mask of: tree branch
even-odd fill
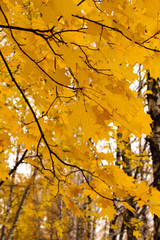
[[[20,160],[16,163],[13,169],[11,169],[8,175],[10,176],[11,175],[15,172],[18,167],[22,162],[23,161],[26,154],[28,150],[25,150],[25,151],[22,156]],[[6,181],[2,180],[0,183],[0,186],[2,186],[2,184]]]

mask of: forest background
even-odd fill
[[[106,0],[102,1],[88,0],[16,0],[1,0],[0,5],[0,153],[0,216],[1,240],[36,239],[50,240],[71,239],[160,239],[160,165],[159,161],[160,141],[160,105],[159,84],[160,69],[159,65],[160,51],[160,43],[159,38],[160,30],[160,5],[158,0],[151,1],[147,0]],[[98,151],[97,144],[105,139],[105,151]],[[21,173],[17,170],[22,166],[27,172]],[[131,86],[138,86],[137,91],[131,90]]]

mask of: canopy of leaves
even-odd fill
[[[160,77],[159,55],[160,57],[159,1],[155,0],[155,6],[150,0],[106,0],[102,1],[86,0],[16,0],[2,0],[0,4],[0,38],[1,42],[0,51],[1,58],[0,63],[0,144],[1,154],[0,171],[1,183],[5,181],[9,173],[6,159],[16,146],[20,145],[22,152],[27,150],[27,157],[22,160],[38,169],[41,179],[41,185],[46,188],[46,178],[50,183],[50,191],[53,196],[61,195],[66,207],[72,210],[77,216],[85,216],[74,200],[79,196],[89,196],[97,206],[103,208],[99,216],[107,216],[112,220],[114,215],[116,202],[124,203],[124,207],[132,211],[131,206],[126,201],[131,198],[138,202],[139,206],[148,205],[153,213],[160,216],[159,200],[160,192],[144,183],[137,183],[133,178],[128,176],[124,171],[114,164],[115,158],[109,153],[103,154],[98,152],[92,141],[96,143],[102,139],[109,139],[114,131],[109,123],[113,123],[126,138],[132,134],[139,137],[143,134],[150,135],[151,131],[150,127],[151,119],[144,111],[143,103],[129,87],[138,76],[132,70],[137,63],[143,65],[144,71],[149,69],[153,77]],[[86,181],[73,185],[73,178],[77,172]]]

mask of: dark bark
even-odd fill
[[[117,229],[114,229],[110,228],[109,237],[110,240],[113,240],[117,238],[117,235],[119,235],[121,240],[122,238],[123,240],[124,230],[126,230],[128,239],[136,240],[136,239],[133,234],[134,226],[132,226],[131,219],[137,216],[128,210],[125,210],[124,207],[120,206],[116,206],[119,208],[120,207],[123,209],[119,212],[118,210],[117,213],[117,214],[113,221],[112,220],[111,225],[113,225],[117,224]],[[134,171],[131,166],[130,162],[131,160],[126,156],[126,152],[129,151],[131,151],[131,146],[129,140],[128,141],[128,142],[123,140],[122,135],[122,133],[118,133],[117,136],[117,149],[116,164],[120,166],[122,163],[124,164],[123,169],[125,173],[129,176],[133,176],[133,173]],[[134,202],[130,200],[129,204],[134,208],[135,208]],[[121,149],[121,143],[123,143],[123,149]],[[125,224],[126,222],[127,224],[127,225]]]
[[[156,187],[160,192],[160,80],[159,78],[156,80],[150,77],[149,73],[148,76],[147,83],[148,87],[149,88],[147,89],[152,91],[152,93],[147,95],[148,105],[148,111],[153,121],[152,126],[152,131],[153,131],[152,135],[149,139],[151,154],[152,152],[153,170],[153,177],[154,175],[153,186]],[[160,239],[160,233],[158,230],[160,226],[160,220],[155,214],[154,219],[154,239],[156,240]]]

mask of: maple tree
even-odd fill
[[[1,239],[11,239],[15,234],[15,222],[19,222],[18,227],[27,233],[28,229],[19,218],[32,218],[32,213],[29,217],[20,213],[29,191],[32,192],[32,184],[37,175],[43,192],[48,186],[50,199],[59,196],[66,209],[71,209],[74,215],[84,218],[94,211],[95,206],[100,208],[99,217],[108,217],[111,222],[116,214],[117,204],[121,204],[130,211],[135,212],[129,201],[137,202],[140,207],[144,205],[148,206],[152,214],[160,216],[159,199],[160,194],[158,190],[142,181],[138,183],[132,176],[128,176],[116,163],[112,153],[99,153],[95,143],[103,139],[109,140],[111,136],[116,137],[115,131],[111,124],[117,127],[125,142],[131,134],[141,138],[141,134],[151,135],[151,118],[144,111],[142,100],[135,92],[131,90],[130,86],[138,76],[133,71],[136,64],[141,64],[144,71],[148,69],[155,79],[160,75],[159,70],[159,2],[155,0],[155,6],[148,0],[121,1],[117,0],[100,1],[86,0],[31,0],[2,0],[0,6],[0,37],[1,41],[0,52],[0,87],[1,93],[0,116],[0,143],[1,157],[0,168],[1,186],[3,190],[5,184],[12,185],[12,181],[24,183],[24,191],[14,192],[14,195],[20,194],[24,200],[19,206],[19,211],[14,208],[11,214],[14,219],[13,224],[7,223],[9,212],[1,210],[3,221],[2,230],[8,233]],[[13,168],[9,169],[9,155],[20,145],[20,155]],[[18,165],[30,164],[30,176],[26,178],[17,174]],[[8,198],[8,205],[3,208],[10,211],[11,207],[9,200],[13,189],[6,187],[7,193],[2,198],[5,204]],[[89,206],[89,213],[79,207],[88,197],[92,200]],[[74,182],[75,175],[84,180],[78,182]],[[34,221],[39,225],[40,217],[36,217]],[[53,222],[47,212],[51,227]],[[91,214],[93,218],[97,217],[95,212]],[[29,199],[25,206],[32,204]],[[40,207],[45,211],[45,203]],[[50,233],[50,240],[55,233]],[[55,224],[60,225],[59,218]],[[12,177],[16,172],[17,178]],[[34,199],[34,191],[31,195]]]

